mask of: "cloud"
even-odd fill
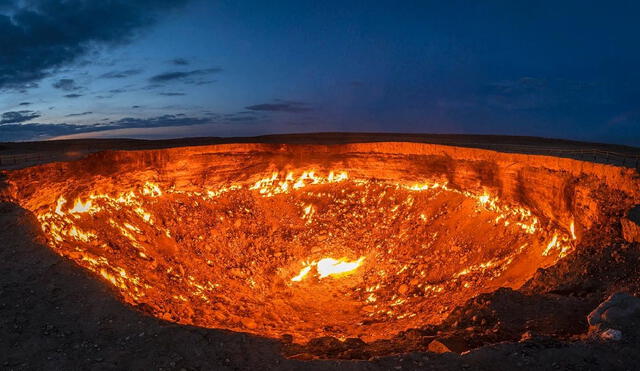
[[[60,90],[67,91],[72,91],[79,90],[80,88],[75,82],[75,80],[71,79],[60,79],[52,84],[53,87]]]
[[[75,124],[62,123],[58,124],[42,123],[16,124],[12,123],[4,125],[0,125],[0,141],[9,141],[32,140],[44,139],[58,136],[102,131],[129,128],[148,128],[161,127],[190,126],[211,123],[212,117],[203,117],[187,116],[183,114],[173,114],[155,117],[145,118],[125,118],[117,120],[109,121],[102,120],[95,124]]]
[[[258,120],[258,117],[252,116],[239,116],[235,117],[230,117],[225,119],[226,121],[237,122],[247,122],[254,121]]]
[[[176,58],[172,60],[171,59],[171,63],[175,65],[181,65],[179,66],[189,65],[190,63],[187,59],[183,58]]]
[[[41,116],[40,114],[34,111],[22,110],[24,111],[12,111],[3,113],[0,117],[0,125],[20,123],[32,120]]]
[[[244,111],[240,112],[233,113],[225,114],[222,119],[223,121],[232,122],[251,122],[256,121],[262,118],[262,117],[255,116],[259,113],[252,111]]]
[[[76,117],[89,115],[94,113],[90,111],[86,111],[88,112],[77,113],[69,114],[64,117]]]
[[[184,114],[170,114],[168,115],[163,115],[158,117],[146,118],[124,118],[116,121],[112,121],[111,124],[116,126],[119,128],[142,128],[155,127],[178,126],[187,126],[203,124],[210,122],[210,118],[202,117],[195,117],[187,116]]]
[[[143,71],[139,69],[128,69],[130,70],[118,71],[113,71],[103,74],[100,76],[101,78],[114,79],[126,78],[132,76],[139,74]]]
[[[18,104],[21,106],[27,106],[33,104],[30,102],[22,102]]]
[[[198,81],[188,82],[194,85],[200,86],[203,85],[211,84],[217,81],[218,80],[200,80],[202,81]]]
[[[277,103],[267,103],[254,105],[245,107],[247,109],[253,111],[278,112],[298,113],[311,111],[313,109],[308,105],[302,102],[288,101],[277,101]]]
[[[616,115],[609,120],[608,119],[607,126],[608,128],[615,127],[615,128],[628,127],[637,127],[640,123],[640,110],[636,109],[631,111],[621,113]]]
[[[178,71],[168,72],[156,75],[150,78],[149,80],[151,83],[158,84],[176,81],[179,81],[187,83],[192,83],[196,84],[202,81],[198,80],[193,80],[194,77],[199,77],[221,72],[223,70],[220,68],[210,68],[208,69],[201,69],[189,71]]]
[[[0,141],[4,142],[13,141],[19,141],[45,139],[56,136],[74,133],[83,133],[86,127],[67,124],[36,124],[13,124],[0,126]]]
[[[152,25],[157,19],[159,14],[185,4],[189,0],[120,0],[98,1],[76,0],[31,0],[27,1],[15,0],[10,1],[2,0],[3,8],[9,10],[0,14],[0,44],[2,48],[0,55],[0,89],[23,89],[29,87],[58,68],[76,62],[78,58],[93,50],[95,46],[127,43],[133,39],[137,30]]]
[[[69,98],[73,99],[75,98],[82,97],[82,94],[77,94],[73,93],[75,94],[70,94],[64,95],[65,98]]]
[[[164,96],[184,96],[187,94],[180,92],[162,92],[158,94]]]

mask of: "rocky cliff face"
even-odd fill
[[[629,242],[636,242],[640,243],[640,205],[635,206],[635,207],[628,211],[627,215],[621,220],[623,236]]]

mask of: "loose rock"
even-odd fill
[[[622,332],[618,330],[614,329],[607,329],[600,334],[600,336],[603,340],[614,341],[618,341],[622,340]]]

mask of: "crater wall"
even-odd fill
[[[143,151],[109,151],[93,154],[84,159],[72,162],[54,163],[8,172],[10,188],[4,192],[22,199],[29,198],[29,209],[53,203],[59,195],[50,191],[52,185],[62,193],[68,194],[81,193],[83,186],[102,184],[106,188],[121,188],[150,179],[165,188],[188,191],[235,182],[252,182],[272,172],[303,168],[321,171],[340,170],[347,171],[352,178],[369,178],[420,183],[426,181],[446,182],[449,187],[476,193],[486,192],[506,202],[526,207],[537,215],[567,228],[574,221],[578,233],[591,227],[605,216],[603,211],[615,205],[623,213],[640,202],[640,181],[637,173],[632,169],[555,157],[505,153],[487,150],[418,143],[383,142],[333,145],[235,144],[228,144]],[[85,183],[69,182],[70,177],[86,179]]]

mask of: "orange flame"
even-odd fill
[[[162,192],[160,188],[157,184],[150,182],[146,182],[144,186],[142,191],[143,195],[153,197],[158,197],[162,195]]]
[[[299,274],[292,278],[291,281],[298,282],[305,278],[306,276],[310,271],[312,267],[313,266],[306,266],[301,270]]]
[[[320,279],[330,276],[340,276],[350,274],[362,265],[365,258],[364,256],[355,261],[349,261],[345,258],[340,259],[324,258],[316,262],[315,261],[302,268],[298,274],[290,280],[296,282],[302,281],[308,274],[315,265],[319,280]]]
[[[77,213],[85,213],[90,211],[92,205],[92,201],[90,200],[89,200],[85,203],[84,203],[79,199],[77,199],[74,204],[73,208],[68,211],[72,214]]]
[[[360,257],[358,260],[351,262],[346,261],[343,259],[338,260],[330,258],[325,258],[318,261],[317,266],[317,270],[319,274],[320,279],[324,278],[330,275],[339,275],[346,274],[350,273],[355,270],[361,265],[364,260],[364,257]]]

